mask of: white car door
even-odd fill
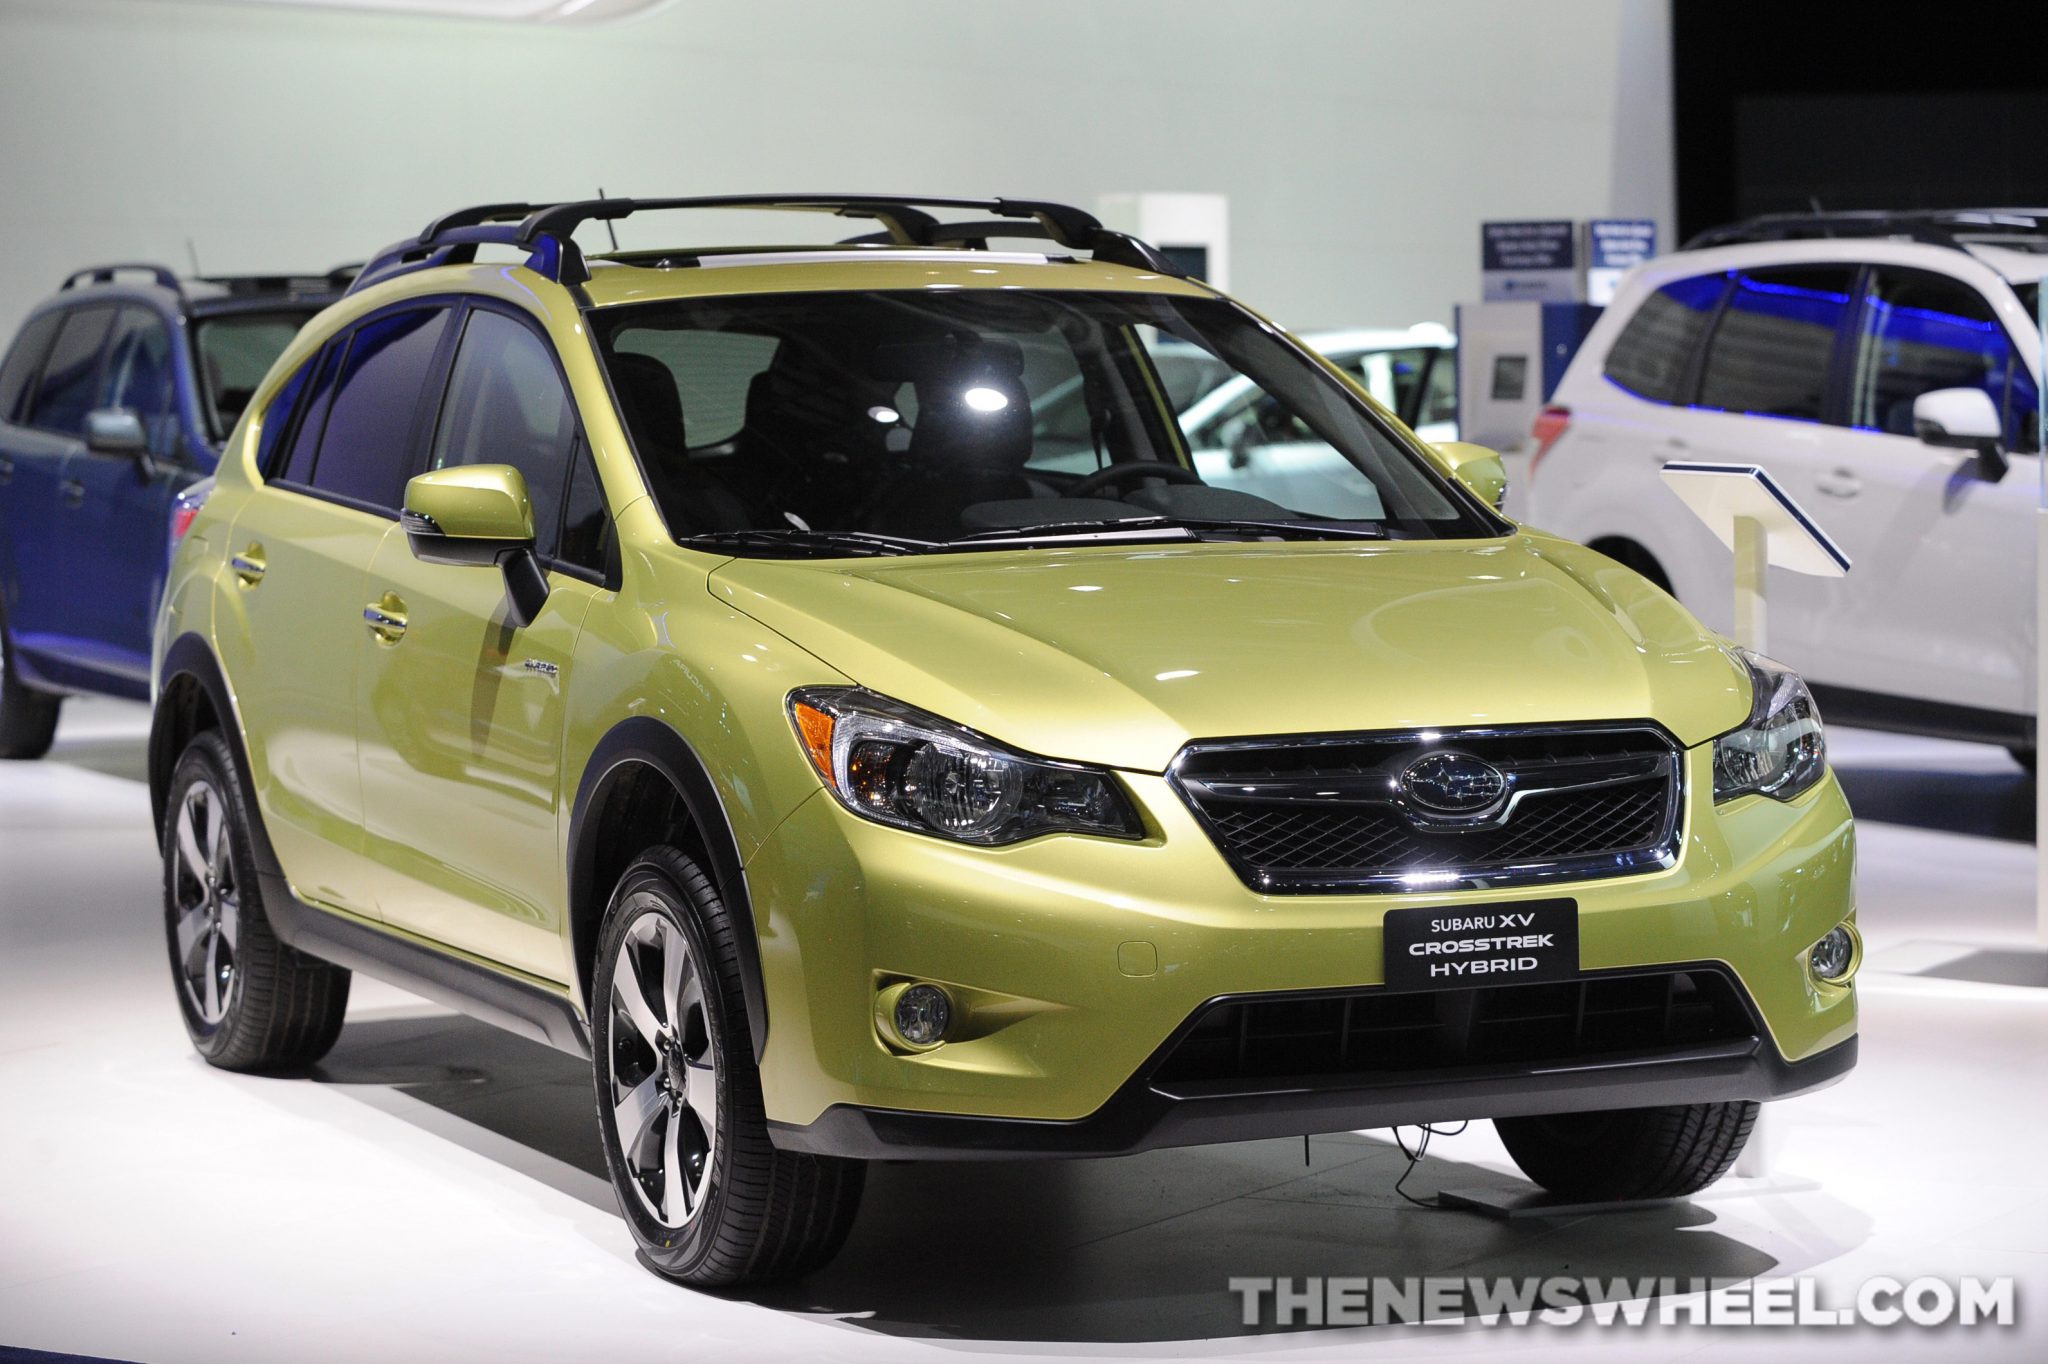
[[[1816,480],[1819,508],[1857,564],[1843,584],[1845,685],[1906,701],[2020,714],[2032,711],[2034,505],[2038,492],[2038,453],[2014,459],[2004,477],[1990,482],[1973,452],[1929,446],[1914,436],[1912,401],[1927,391],[1963,387],[1983,389],[2005,417],[2007,451],[2037,451],[2036,386],[2029,366],[1990,303],[1974,287],[1948,274],[1897,266],[1874,266],[1866,276],[1851,372],[1849,430]]]

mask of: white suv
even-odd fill
[[[1726,631],[1731,613],[1731,556],[1659,480],[1668,459],[1753,463],[1767,468],[1855,560],[1849,576],[1830,581],[1771,571],[1770,651],[1807,677],[1832,721],[2002,744],[2031,767],[2034,747],[2034,509],[2039,489],[2040,281],[2048,265],[2048,210],[1766,217],[1710,233],[1633,271],[1587,339],[1535,427],[1525,506],[1529,521],[1602,550],[1666,587],[1700,617]]]

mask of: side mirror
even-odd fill
[[[508,465],[475,465],[447,468],[420,475],[408,481],[401,520],[414,556],[423,562],[459,566],[494,566],[503,571],[517,627],[526,628],[537,617],[549,594],[546,575],[534,553],[535,536],[531,503],[522,473]]]
[[[1469,489],[1497,510],[1503,509],[1508,488],[1508,480],[1500,455],[1490,448],[1467,442],[1439,442],[1432,447],[1449,466],[1452,473]]]
[[[1934,447],[1970,450],[1976,452],[1978,473],[1985,481],[1995,483],[2002,479],[2009,468],[2003,447],[2003,424],[1992,398],[1981,389],[1960,387],[1923,392],[1914,400],[1912,412],[1915,435],[1924,443]]]
[[[140,416],[134,411],[123,408],[106,408],[89,412],[85,419],[85,437],[88,449],[95,453],[137,458],[148,454],[148,437]]]

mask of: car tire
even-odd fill
[[[2014,761],[2030,775],[2035,774],[2037,770],[2037,749],[2032,746],[2009,746],[2008,751]]]
[[[168,791],[162,835],[166,935],[175,992],[191,1043],[210,1064],[224,1069],[249,1072],[292,1071],[311,1065],[332,1047],[342,1027],[350,984],[350,971],[300,952],[278,940],[270,928],[252,850],[250,812],[244,804],[235,758],[217,730],[196,735],[178,760]]]
[[[1496,1130],[1516,1163],[1531,1180],[1560,1197],[1589,1201],[1636,1200],[1682,1197],[1702,1190],[1721,1178],[1733,1165],[1750,1136],[1760,1110],[1756,1102],[1730,1102],[1495,1119]]]
[[[866,1171],[862,1162],[780,1151],[770,1140],[742,991],[737,933],[716,886],[697,863],[675,848],[657,846],[628,867],[613,893],[600,934],[590,1002],[593,1067],[601,1139],[616,1195],[645,1263],[661,1275],[696,1287],[719,1288],[799,1277],[830,1260],[844,1242],[858,1208]]]
[[[48,752],[53,742],[61,707],[61,697],[33,689],[20,680],[13,665],[12,650],[4,620],[0,618],[0,759],[23,760],[39,759]]]

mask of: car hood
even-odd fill
[[[824,561],[732,559],[711,574],[712,592],[866,687],[956,721],[1033,754],[1158,773],[1192,738],[1654,719],[1689,747],[1740,724],[1751,706],[1749,679],[1722,643],[1665,594],[1619,564],[1570,543],[1526,533],[1499,540],[1105,546]]]

